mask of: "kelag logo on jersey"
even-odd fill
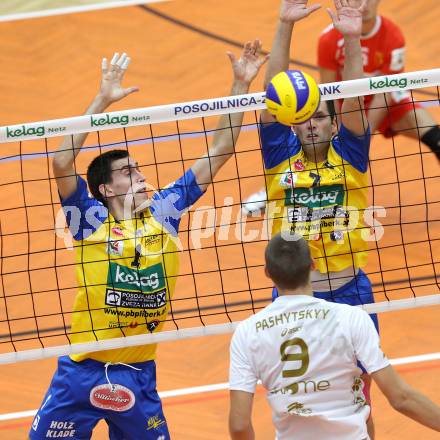
[[[126,308],[134,308],[157,309],[166,306],[167,299],[164,274],[162,265],[160,263],[146,269],[141,270],[133,269],[110,262],[108,275],[105,304],[107,305]]]
[[[310,208],[316,208],[334,205],[343,205],[344,197],[344,192],[343,185],[336,184],[338,185],[333,185],[310,188],[303,188],[287,189],[285,201],[286,205],[299,205],[306,206]]]
[[[159,263],[146,269],[133,269],[110,262],[107,286],[117,289],[147,292],[152,292],[165,287],[165,280],[162,265]]]

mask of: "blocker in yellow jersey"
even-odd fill
[[[266,170],[266,184],[270,201],[268,214],[273,220],[272,234],[282,231],[288,231],[302,235],[309,241],[319,272],[324,273],[341,271],[354,265],[357,269],[366,265],[368,244],[363,237],[364,222],[363,218],[368,199],[368,156],[370,141],[369,130],[362,136],[354,135],[342,125],[337,134],[330,142],[326,160],[318,163],[311,161],[304,152],[301,143],[296,134],[291,128],[277,123],[261,125],[262,152]]]
[[[93,428],[102,418],[109,425],[109,440],[169,440],[170,436],[156,388],[155,344],[100,351],[95,349],[101,340],[156,332],[162,330],[174,292],[179,271],[178,256],[180,249],[177,235],[182,214],[199,198],[212,182],[217,173],[232,155],[244,114],[222,115],[215,131],[213,142],[206,154],[197,160],[178,180],[148,197],[148,184],[139,164],[126,149],[105,151],[93,159],[87,170],[87,183],[77,174],[76,159],[88,135],[80,133],[66,137],[54,156],[53,169],[68,225],[75,241],[77,292],[72,314],[72,325],[69,335],[71,343],[97,342],[91,351],[59,359],[58,367],[44,401],[35,418],[29,435],[32,440],[60,437],[91,438]],[[109,65],[103,59],[100,91],[87,110],[88,115],[103,113],[108,106],[138,89],[134,87],[125,89],[120,86],[129,62],[128,56],[115,54]],[[262,43],[257,40],[245,44],[240,60],[229,54],[234,74],[231,95],[246,94],[252,81],[267,58],[258,55]],[[98,125],[109,117],[97,117]]]
[[[166,317],[169,301],[173,294],[179,268],[178,258],[177,233],[181,215],[201,196],[202,192],[195,179],[194,173],[190,169],[184,176],[168,187],[153,194],[149,208],[132,219],[116,221],[104,205],[88,195],[87,184],[78,176],[77,190],[62,202],[70,226],[75,225],[76,271],[79,289],[74,305],[71,338],[73,343],[135,335],[161,330]],[[107,362],[141,362],[154,359],[156,344],[144,346],[129,347],[116,350],[85,353],[70,356],[77,361],[88,358]]]
[[[298,234],[308,240],[315,263],[312,281],[315,296],[331,301],[354,305],[374,301],[371,284],[362,269],[366,264],[368,244],[362,235],[364,210],[367,206],[368,172],[368,159],[370,143],[370,131],[363,104],[363,97],[350,97],[343,100],[340,113],[337,118],[333,101],[321,101],[315,113],[307,122],[288,127],[281,125],[267,110],[261,113],[260,133],[269,206],[269,217],[273,222],[272,233],[281,232],[287,239]],[[360,42],[362,27],[362,13],[366,6],[366,1],[343,2],[334,0],[335,12],[327,8],[335,27],[343,35],[345,50],[343,80],[354,80],[364,76]],[[302,1],[281,0],[280,12],[265,80],[266,84],[278,73],[285,70],[289,64],[289,56],[292,34],[296,23],[321,8],[319,4]],[[374,438],[373,427],[370,420],[369,433]],[[273,298],[277,296],[277,289],[273,288]]]

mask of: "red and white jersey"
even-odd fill
[[[405,55],[405,42],[404,37],[399,27],[390,20],[381,16],[377,16],[375,25],[370,33],[361,37],[361,44],[363,59],[364,71],[366,76],[375,76],[401,73],[404,69]],[[321,33],[318,45],[318,67],[332,70],[337,72],[337,77],[336,81],[341,81],[344,62],[344,38],[340,32],[331,25]]]

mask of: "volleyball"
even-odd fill
[[[276,119],[279,123],[290,126],[296,124],[300,124],[305,122],[311,118],[317,109],[320,103],[320,93],[319,88],[315,80],[311,76],[304,72],[297,70],[290,70],[279,73],[273,77],[268,86],[266,92],[266,103],[267,109]]]

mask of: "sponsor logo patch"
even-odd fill
[[[301,159],[297,159],[294,163],[294,166],[295,170],[299,171],[303,171],[305,168],[305,166]]]
[[[11,127],[6,127],[6,137],[8,138],[12,138],[22,136],[40,136],[38,137],[44,136],[46,132],[44,126],[30,127],[28,127],[24,125],[20,126],[22,127],[15,126]]]
[[[112,411],[121,412],[127,411],[133,407],[135,403],[135,398],[134,394],[130,389],[118,384],[114,384],[111,386],[108,384],[103,384],[94,387],[90,393],[90,401],[92,405],[98,408]]]
[[[38,425],[40,420],[40,416],[38,415],[37,414],[33,421],[32,425],[32,429],[35,431],[37,431]]]
[[[158,309],[165,306],[167,301],[166,298],[166,290],[153,293],[134,292],[117,290],[108,288],[106,291],[105,305],[116,306],[126,308]]]
[[[106,114],[103,116],[98,118],[93,116],[90,116],[90,123],[91,127],[99,126],[114,125],[114,124],[127,125],[129,121],[129,119],[128,115],[114,115]]]
[[[285,201],[286,205],[299,205],[306,206],[310,208],[319,208],[334,205],[342,205],[344,200],[344,189],[342,185],[338,184],[334,185],[323,186],[312,188],[304,188],[286,189],[286,197]]]
[[[288,405],[287,409],[289,413],[299,415],[308,415],[312,413],[312,410],[304,407],[304,404],[297,402],[293,402],[292,404]]]
[[[165,420],[162,420],[159,415],[156,415],[149,418],[147,424],[148,425],[147,430],[153,429],[157,429],[160,426],[165,423]]]
[[[156,320],[155,321],[149,322],[147,322],[147,327],[150,332],[154,332],[155,329],[159,326],[160,322],[161,321]]]
[[[109,255],[118,256],[122,256],[124,243],[123,241],[118,241],[110,240],[107,244],[107,252]]]
[[[52,420],[48,429],[45,436],[47,438],[75,438],[76,431],[74,422],[60,421]]]
[[[370,90],[378,90],[390,87],[398,87],[403,89],[407,87],[408,83],[408,82],[407,78],[403,77],[398,79],[386,77],[386,76],[381,79],[376,79],[370,78],[369,82],[369,86]]]
[[[165,288],[165,279],[162,264],[159,263],[148,268],[141,270],[133,269],[110,262],[108,276],[107,286],[116,289],[146,292],[150,292]]]
[[[282,175],[280,181],[280,186],[283,187],[290,188],[295,187],[295,185],[298,179],[298,177],[289,167]]]

